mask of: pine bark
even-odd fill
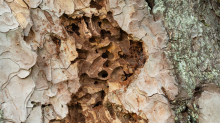
[[[220,43],[220,0],[117,0],[13,0],[0,0],[0,103],[1,113],[0,122],[9,123],[92,123],[158,123],[219,122],[220,98],[219,82],[220,78]]]

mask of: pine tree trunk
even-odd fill
[[[0,83],[1,87],[0,94],[1,109],[0,116],[0,122],[9,123],[92,123],[157,123],[220,122],[219,113],[220,91],[219,87],[220,75],[220,54],[219,49],[220,33],[220,0],[214,0],[93,0],[0,0]]]

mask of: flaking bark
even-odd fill
[[[220,59],[219,46],[219,28],[220,4],[219,0],[145,0],[22,0],[0,0],[0,94],[1,122],[30,123],[126,123],[161,123],[184,122],[219,122],[219,103],[220,99],[219,80]]]

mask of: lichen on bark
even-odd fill
[[[196,105],[192,101],[197,93],[196,89],[203,87],[203,84],[212,83],[219,85],[219,64],[217,59],[219,59],[219,47],[218,43],[219,37],[219,17],[216,7],[215,0],[211,1],[201,0],[191,1],[193,0],[184,0],[178,1],[169,0],[162,2],[161,0],[156,2],[164,4],[160,4],[167,9],[164,12],[164,26],[166,27],[169,37],[168,50],[167,52],[172,60],[174,67],[175,73],[179,84],[180,92],[176,99],[184,104],[180,104],[174,103],[179,106],[177,106],[176,113],[176,117],[178,117],[179,112],[187,112],[184,108],[187,108],[189,117],[185,119],[185,122],[193,122],[197,119],[199,114],[199,110],[188,105]],[[183,115],[176,119],[178,121],[184,120]],[[182,106],[184,109],[181,109]],[[179,99],[183,99],[182,101]]]

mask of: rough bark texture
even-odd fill
[[[0,122],[11,123],[94,123],[142,123],[205,122],[220,122],[219,113],[220,108],[219,104],[220,100],[219,78],[220,60],[219,46],[220,36],[219,26],[220,18],[220,0],[117,0],[0,0],[0,96],[1,108]]]

